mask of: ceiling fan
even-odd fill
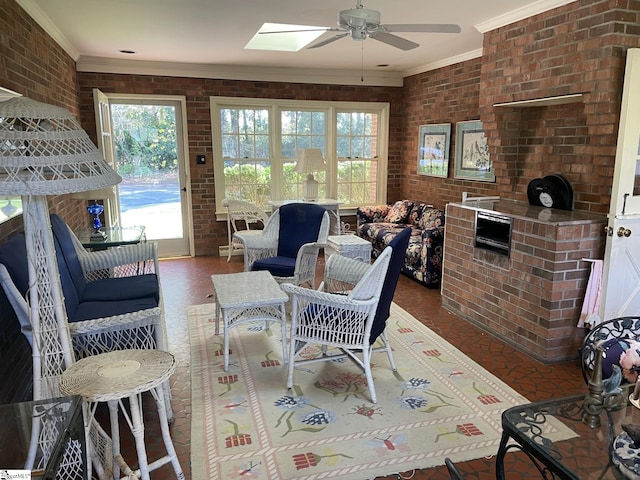
[[[363,40],[370,38],[387,44],[405,51],[419,47],[419,44],[395,35],[390,32],[454,33],[461,33],[460,25],[452,24],[381,24],[381,13],[376,10],[364,8],[361,0],[356,0],[356,8],[344,10],[338,13],[338,28],[325,27],[321,30],[326,31],[342,32],[331,38],[313,44],[306,48],[318,48],[348,36],[355,40]],[[290,30],[285,32],[260,32],[263,33],[290,33],[295,32]]]

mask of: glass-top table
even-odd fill
[[[640,478],[639,475],[625,467],[619,468],[612,463],[613,442],[623,432],[621,424],[634,424],[640,426],[640,410],[628,402],[622,409],[609,412],[604,409],[600,415],[600,426],[593,428],[582,422],[584,394],[559,399],[539,402],[513,407],[503,412],[502,419],[503,434],[496,460],[496,476],[498,480],[509,478],[509,458],[505,467],[505,454],[511,450],[520,450],[526,453],[539,471],[542,478],[567,479],[575,480]],[[550,425],[560,426],[565,432],[550,433]],[[629,395],[627,386],[624,393],[626,399]],[[635,457],[640,463],[640,457],[636,452]],[[553,440],[553,435],[560,438]]]
[[[30,470],[32,479],[87,479],[85,460],[86,450],[81,397],[75,396],[68,396],[51,399],[0,405],[0,479],[4,470],[23,472],[28,458],[33,458],[33,465]],[[25,478],[17,476],[9,478]]]
[[[145,240],[145,226],[133,226],[131,227],[116,227],[104,228],[100,229],[106,234],[106,239],[92,237],[93,229],[89,228],[80,230],[75,232],[76,235],[85,248],[96,249],[103,249],[113,247],[139,243]]]

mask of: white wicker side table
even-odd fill
[[[288,300],[288,296],[280,287],[268,271],[252,271],[230,274],[217,274],[211,276],[216,304],[216,322],[215,333],[219,335],[219,322],[222,315],[224,332],[224,370],[228,371],[229,357],[229,329],[242,323],[263,320],[267,322],[275,321],[281,323],[281,328],[283,355],[283,361],[287,363],[286,321],[285,304]]]
[[[88,404],[89,414],[85,421],[85,428],[87,432],[94,418],[98,403],[107,402],[109,408],[111,432],[113,447],[113,478],[120,478],[120,468],[124,475],[149,480],[149,472],[171,462],[177,478],[181,480],[185,478],[178,460],[170,435],[164,400],[163,385],[175,371],[175,358],[171,353],[160,350],[144,350],[120,350],[87,357],[76,362],[64,372],[60,378],[60,391],[67,395],[81,395]],[[142,410],[142,394],[147,391],[151,393],[157,405],[161,431],[167,453],[168,454],[150,464],[147,457],[144,439],[144,426]],[[118,416],[119,406],[132,432],[135,439],[139,468],[139,472],[134,472],[126,463],[121,454]],[[129,413],[123,403],[123,399],[129,399]]]
[[[328,237],[327,246],[325,250],[325,253],[328,258],[331,254],[336,254],[350,258],[370,263],[371,259],[372,246],[370,242],[354,234],[349,234],[347,235],[332,235]]]

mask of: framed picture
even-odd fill
[[[495,181],[495,174],[489,153],[487,141],[483,130],[481,121],[466,121],[456,123],[456,137],[455,178],[484,181],[491,182]]]
[[[448,177],[451,124],[420,125],[417,174],[441,177]]]

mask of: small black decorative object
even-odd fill
[[[530,205],[567,210],[572,210],[573,206],[573,191],[571,186],[567,180],[560,174],[553,174],[540,178],[536,178],[529,183],[527,190],[527,194]]]

